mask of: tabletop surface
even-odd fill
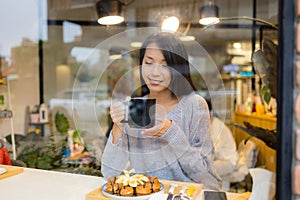
[[[0,189],[1,199],[6,200],[73,200],[85,200],[86,194],[97,188],[104,183],[104,179],[100,177],[66,173],[53,171],[34,169],[28,168],[24,168],[24,172],[4,179],[0,180]],[[234,199],[240,195],[232,193],[227,193],[228,199]],[[201,195],[198,199],[202,200]]]
[[[1,199],[6,200],[62,200],[85,200],[85,195],[92,190],[98,187],[104,182],[104,179],[100,177],[82,175],[51,171],[25,168],[23,172],[14,176],[4,179],[0,180],[0,189]]]

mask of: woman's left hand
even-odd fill
[[[166,133],[166,132],[170,127],[172,123],[172,121],[168,119],[162,119],[164,120],[158,119],[156,120],[161,121],[161,123],[151,128],[147,129],[146,129],[141,133],[146,137],[152,138],[156,138],[160,137]]]
[[[152,138],[156,138],[160,137],[165,134],[165,133],[169,128],[171,125],[171,120],[167,119],[167,112],[163,106],[159,104],[156,104],[156,121],[161,122],[157,125],[151,128],[147,129],[145,129],[142,133],[145,137]]]

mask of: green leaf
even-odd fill
[[[263,98],[266,103],[269,104],[271,99],[271,92],[269,87],[265,85],[264,85],[260,91],[260,94]]]
[[[69,130],[70,126],[68,121],[64,114],[59,112],[58,111],[55,115],[55,124],[57,131],[61,133],[65,133]]]
[[[75,130],[73,134],[73,140],[77,138],[80,138],[81,136],[81,135],[80,131],[76,130]]]
[[[269,104],[271,99],[271,94],[269,93],[265,93],[264,97],[264,101],[265,100],[267,104]]]
[[[36,167],[40,169],[42,169],[49,170],[53,168],[51,164],[52,163],[52,159],[46,155],[42,156],[44,157],[38,157],[37,161],[37,165]]]

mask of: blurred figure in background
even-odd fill
[[[224,123],[223,121],[219,119],[213,111],[211,102],[208,99],[207,102],[209,108],[211,119],[211,136],[215,149],[215,154],[214,165],[216,170],[218,174],[221,178],[226,175],[231,173],[236,170],[238,158],[238,154],[236,144],[231,131]]]

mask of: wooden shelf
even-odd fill
[[[242,75],[231,76],[228,74],[221,74],[221,77],[223,81],[239,80],[245,80],[250,79],[255,77],[253,76],[240,76]]]
[[[33,114],[31,113],[30,112],[30,107],[28,106],[26,106],[25,111],[25,129],[28,133],[28,130],[33,129],[39,129],[41,132],[41,136],[44,136],[45,132],[45,127],[47,127],[47,125],[50,125],[50,121],[45,122],[41,122],[37,121],[38,122],[32,122],[30,118],[30,114]],[[37,113],[38,115],[40,114],[38,113]],[[50,117],[49,118],[50,120]]]
[[[253,125],[261,127],[267,129],[271,130],[275,130],[276,128],[277,117],[265,114],[261,115],[253,114],[248,114],[240,112],[235,112],[235,117],[238,119],[242,119],[238,122],[241,122],[242,124],[242,120],[247,121],[251,123]]]
[[[42,125],[49,124],[49,122],[43,122],[45,123],[39,122],[35,122],[37,123],[31,122],[27,123],[30,125]]]

